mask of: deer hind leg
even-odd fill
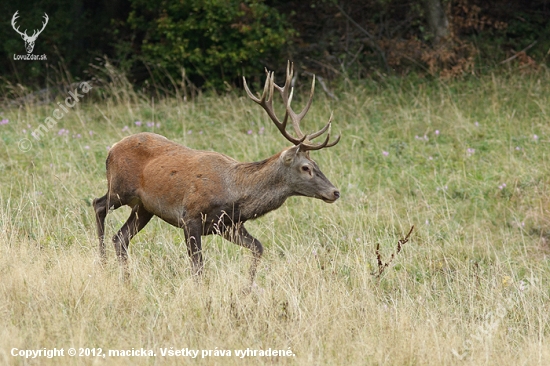
[[[126,268],[127,260],[127,249],[130,241],[140,230],[144,228],[153,216],[153,214],[146,210],[143,206],[138,204],[132,208],[132,211],[128,219],[125,223],[113,238],[114,247],[118,258],[121,264]]]
[[[97,233],[99,241],[99,251],[101,260],[104,265],[106,259],[105,246],[104,242],[105,224],[105,219],[107,214],[109,210],[109,192],[107,194],[99,198],[94,199],[93,204],[96,220],[96,225]],[[115,209],[121,206],[120,201],[116,200],[114,205],[113,205]]]
[[[105,219],[108,212],[110,208],[115,209],[121,207],[124,203],[118,198],[113,198],[108,191],[107,194],[99,198],[94,199],[93,204],[94,210],[95,212],[97,233],[99,241],[99,247],[100,257],[103,264],[105,264],[106,258],[105,245],[104,241],[105,227]]]
[[[238,224],[230,228],[223,232],[223,237],[227,240],[231,242],[251,250],[253,255],[253,261],[249,273],[252,286],[253,285],[255,276],[257,271],[257,267],[262,256],[263,252],[263,247],[260,241],[250,235],[242,224]]]

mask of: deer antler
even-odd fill
[[[13,28],[16,32],[22,36],[28,37],[26,33],[26,28],[24,33],[23,33],[19,31],[19,27],[16,28],[16,21],[18,17],[18,11],[15,11],[17,12],[13,15],[11,23]]]
[[[45,22],[41,23],[44,25],[40,31],[34,30],[32,36],[28,36],[26,32],[26,28],[23,33],[19,31],[19,27],[16,28],[16,21],[19,16],[18,15],[18,11],[15,11],[17,12],[13,15],[11,23],[14,30],[23,37],[27,40],[32,40],[36,39],[45,28],[48,23],[49,19],[49,18],[45,12],[44,14]]]
[[[42,23],[43,25],[42,29],[39,31],[34,31],[32,36],[29,38],[34,38],[38,37],[38,35],[42,33],[42,32],[45,28],[48,23],[49,19],[49,18],[45,12],[44,14],[45,22]]]
[[[287,65],[286,79],[283,88],[274,83],[274,72],[269,72],[266,68],[266,73],[267,77],[262,94],[260,98],[254,96],[248,87],[245,76],[243,78],[245,91],[250,98],[264,109],[284,137],[295,145],[299,145],[301,151],[318,150],[327,147],[331,147],[337,144],[340,139],[340,134],[335,141],[329,144],[330,136],[330,129],[332,121],[332,112],[327,124],[321,130],[307,135],[302,132],[300,127],[300,123],[307,113],[312,103],[315,85],[315,75],[313,79],[309,98],[303,110],[299,114],[292,110],[291,105],[293,94],[293,89],[291,85],[293,77],[293,64],[289,61]],[[278,90],[282,98],[285,105],[285,115],[282,123],[276,115],[273,108],[273,99],[274,89]],[[311,143],[311,140],[325,133],[328,129],[328,133],[324,143],[315,144]],[[289,135],[286,129],[289,116],[297,138]]]

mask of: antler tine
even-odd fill
[[[282,88],[273,82],[273,86],[280,92],[282,98],[285,105],[285,119],[287,115],[290,117],[294,131],[297,136],[297,140],[302,142],[307,139],[307,135],[302,132],[300,126],[300,121],[306,113],[298,115],[292,110],[291,105],[294,89],[292,85],[292,80],[294,77],[293,63],[289,60],[287,64],[285,83]]]
[[[264,85],[264,89],[262,93],[262,100],[266,100],[265,101],[272,109],[273,92],[273,88],[272,86],[274,78],[274,74],[273,72],[269,72],[267,68],[265,68],[266,78],[265,84]]]
[[[19,16],[18,13],[18,11],[15,11],[17,12],[13,15],[11,25],[12,23],[12,28],[18,33],[22,36],[25,35],[26,37],[26,29],[24,33],[23,33],[19,31],[19,27],[18,25],[16,29],[16,21]]]
[[[49,19],[49,18],[45,12],[43,18],[45,18],[45,22],[43,22],[43,26],[41,30],[36,34],[38,36],[45,28],[48,23]],[[34,37],[34,32],[33,35]]]
[[[287,66],[285,83],[285,87],[288,86],[291,88],[292,88],[292,80],[294,76],[293,65],[293,61],[292,63],[289,59],[287,62]]]
[[[333,116],[333,112],[332,111],[328,122],[321,130],[320,130],[314,133],[308,135],[308,140],[312,140],[323,134],[330,128]]]
[[[329,131],[325,140],[323,143],[314,145],[315,144],[301,143],[301,150],[305,151],[318,150],[327,147],[331,147],[335,145],[339,142],[341,135],[338,135],[335,141],[329,144],[328,143],[330,139],[330,131],[333,115],[332,111],[330,116],[329,121],[321,130],[315,133],[311,134],[307,136],[307,140],[309,141],[323,134],[328,130]]]
[[[313,75],[312,86],[311,85],[310,95],[307,103],[306,104],[306,105],[300,114],[297,115],[298,120],[301,121],[301,120],[308,112],[311,106],[313,99],[314,92],[315,86],[315,79],[316,81],[315,75]]]
[[[261,98],[257,98],[250,90],[247,84],[246,79],[243,75],[243,85],[246,92],[249,98],[253,100],[255,102],[259,104],[261,104],[265,97],[266,91],[267,93],[268,83],[266,79],[266,82]],[[268,75],[268,80],[269,78],[269,73]]]
[[[300,137],[306,136],[301,129],[300,125],[301,121],[305,116],[308,112],[312,104],[315,87],[315,74],[313,77],[312,84],[309,97],[306,105],[300,113],[296,113],[291,107],[294,89],[291,85],[292,79],[294,75],[293,68],[293,64],[289,61],[287,65],[287,72],[285,84],[282,88],[276,85],[284,101],[287,112],[290,116],[295,133]],[[308,136],[305,140],[308,140],[313,137]],[[290,93],[289,91],[288,87],[290,87]]]
[[[293,76],[293,65],[289,60],[287,66],[285,84],[281,87],[273,82],[273,87],[277,89],[280,93],[286,106],[288,103],[289,99],[292,99],[292,88],[291,84]],[[289,87],[290,89],[290,98],[289,95]]]
[[[302,143],[300,146],[300,150],[303,151],[310,151],[319,150],[324,148],[328,148],[336,145],[339,141],[341,137],[342,136],[338,135],[335,141],[329,144],[328,143],[328,142],[330,138],[330,133],[326,138],[324,142],[321,144],[316,145],[304,144]]]
[[[292,61],[288,61],[287,66],[285,83],[283,87],[281,87],[276,84],[274,85],[280,93],[282,98],[285,105],[286,111],[290,116],[294,131],[299,138],[306,136],[302,131],[300,127],[300,123],[303,118],[307,112],[311,103],[311,99],[308,103],[304,109],[299,115],[292,110],[291,105],[293,94],[294,89],[292,86],[292,80],[294,76],[293,65]]]
[[[15,23],[18,17],[19,17],[18,12],[19,11],[16,11],[13,16],[12,19],[11,23],[15,30],[15,24]],[[19,28],[19,26],[16,30],[16,32],[18,28]]]

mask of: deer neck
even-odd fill
[[[284,171],[279,158],[280,153],[262,161],[250,163],[239,163],[236,168],[237,172],[236,191],[239,196],[235,198],[239,202],[240,213],[244,218],[251,219],[261,216],[280,207],[292,193],[286,182]]]

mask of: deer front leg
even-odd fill
[[[99,251],[101,262],[104,265],[106,262],[106,256],[104,239],[105,227],[105,219],[108,212],[107,201],[107,195],[94,199],[93,204],[96,219],[96,223],[97,233],[99,241]]]
[[[243,224],[238,224],[230,228],[229,228],[223,232],[223,237],[227,240],[231,242],[251,250],[253,255],[253,261],[249,271],[251,283],[251,285],[253,284],[259,262],[263,253],[263,247],[261,242],[248,233]]]
[[[196,228],[192,226],[188,226],[184,228],[186,240],[188,254],[192,261],[193,275],[202,275],[203,265],[201,237],[202,231],[200,225]]]

